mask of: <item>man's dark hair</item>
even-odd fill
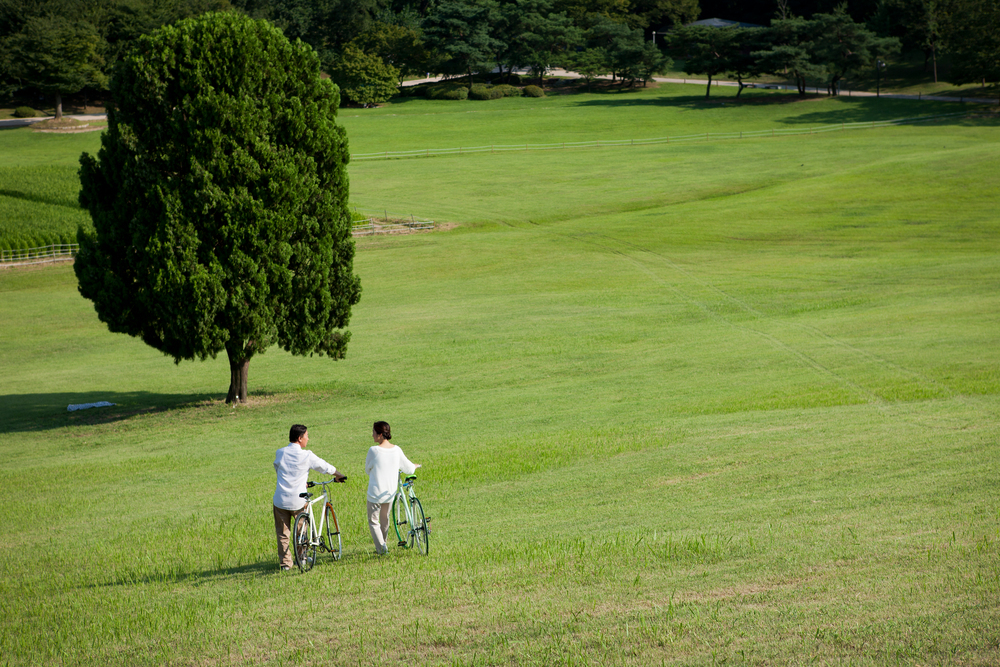
[[[303,425],[299,424],[291,425],[289,436],[289,442],[293,443],[297,442],[302,435],[307,432],[307,427]]]

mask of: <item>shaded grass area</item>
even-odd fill
[[[11,664],[328,664],[332,662],[443,664],[995,664],[1000,658],[1000,507],[996,476],[1000,378],[997,134],[994,121],[979,121],[742,143],[406,160],[351,165],[354,200],[467,224],[447,232],[358,241],[357,269],[366,290],[354,313],[348,359],[296,358],[273,349],[250,364],[251,404],[234,409],[222,404],[229,377],[225,359],[178,365],[135,340],[107,333],[76,291],[70,266],[0,274],[0,446],[0,649]],[[277,573],[269,509],[273,454],[294,421],[309,425],[312,450],[349,474],[336,495],[346,557],[303,575]],[[386,418],[409,457],[424,464],[417,487],[434,529],[427,559],[396,549],[386,558],[374,558],[364,519],[363,461],[373,420]],[[66,413],[66,402],[119,402],[111,410]]]

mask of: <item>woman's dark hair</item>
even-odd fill
[[[289,436],[289,442],[293,443],[297,442],[302,435],[307,432],[307,427],[303,425],[299,424],[291,425]]]
[[[376,421],[373,426],[373,432],[377,434],[382,436],[386,440],[391,440],[391,433],[390,426],[387,422],[383,421]]]

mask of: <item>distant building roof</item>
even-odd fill
[[[764,26],[756,24],[733,21],[716,18],[709,18],[696,21],[691,23],[685,24],[687,26],[704,26],[718,28],[734,27],[745,28],[759,28]]]

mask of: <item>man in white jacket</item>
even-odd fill
[[[277,476],[276,488],[273,499],[274,524],[277,540],[279,561],[281,569],[287,571],[293,566],[293,559],[289,547],[289,539],[293,518],[306,508],[306,501],[299,495],[306,490],[309,469],[334,476],[335,481],[342,482],[347,479],[336,468],[306,449],[309,439],[307,427],[296,423],[290,429],[288,445],[278,450],[273,463]]]

